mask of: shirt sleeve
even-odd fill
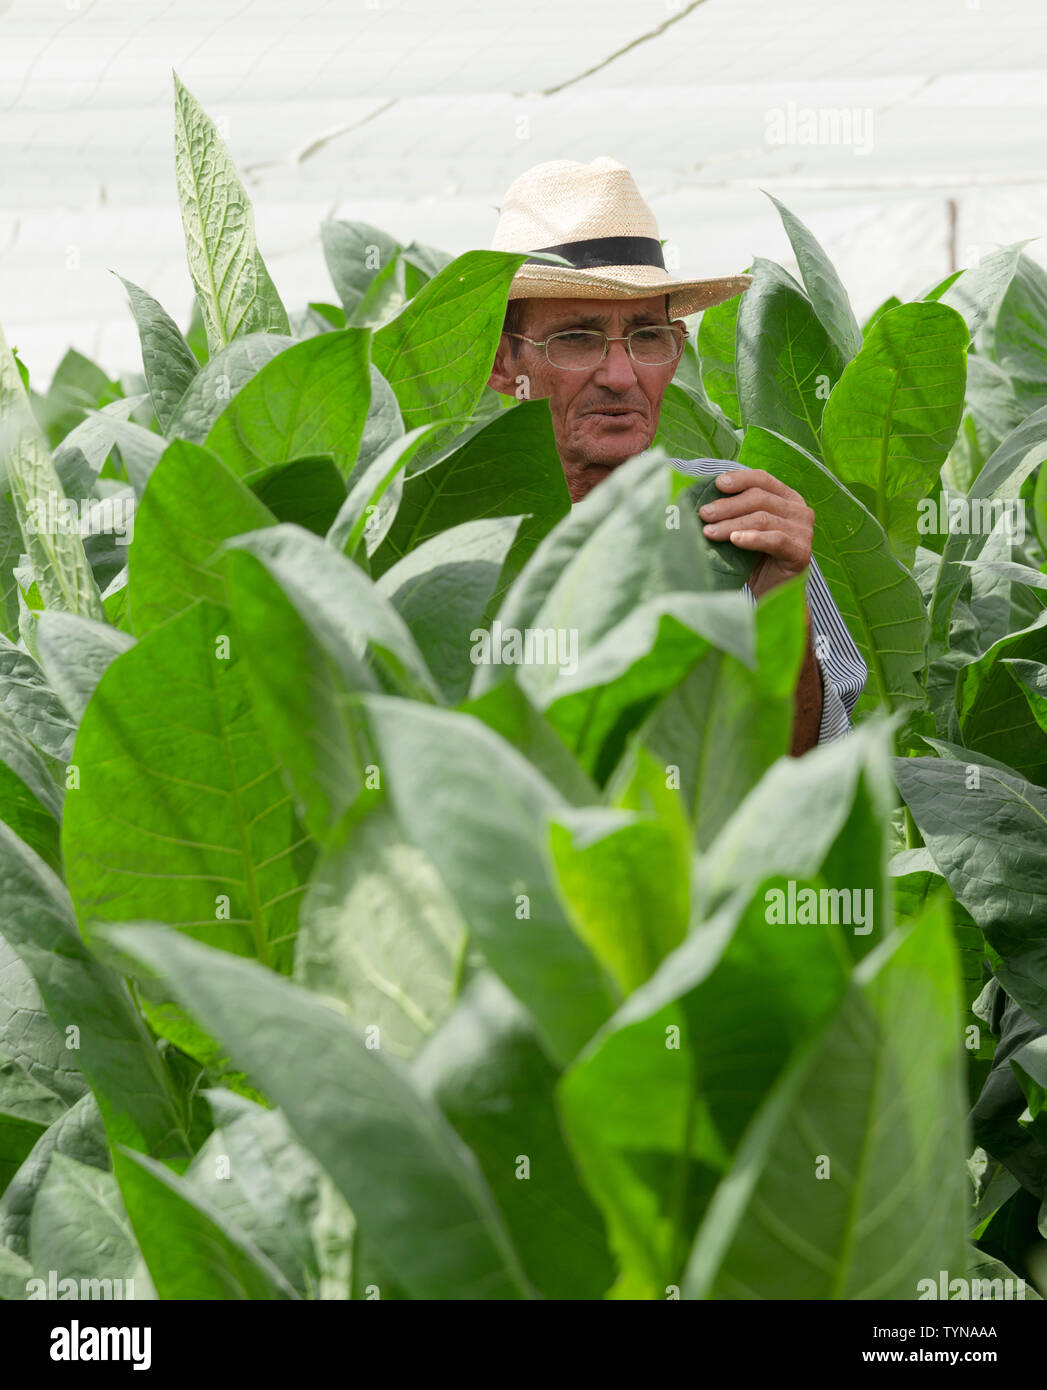
[[[815,658],[819,668],[823,692],[822,711],[818,740],[819,744],[837,741],[851,731],[851,717],[868,676],[867,667],[842,617],[816,561],[812,558],[808,570],[806,593],[811,619],[811,632]],[[671,460],[672,465],[680,472],[695,477],[709,477],[744,467],[735,461],[709,459]],[[742,590],[753,607],[757,601],[746,583]]]

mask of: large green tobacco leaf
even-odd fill
[[[216,1208],[212,1208],[186,1181],[179,1179],[163,1164],[117,1146],[113,1153],[116,1178],[133,1230],[159,1297],[167,1300],[234,1299],[294,1299],[299,1297],[274,1264]]]
[[[79,1066],[77,1050],[66,1047],[67,1038],[58,1031],[47,1016],[44,1003],[33,976],[11,942],[0,935],[0,1037],[4,1050],[33,1079],[70,1105],[85,1093],[87,1085]]]
[[[1047,1148],[1020,1122],[1028,1107],[1024,1085],[1028,1090],[1030,1080],[1022,1065],[1035,1066],[1047,1046],[1047,1036],[1042,1025],[1022,1010],[994,981],[987,1008],[983,1008],[982,1015],[990,1031],[999,1035],[988,1077],[971,1113],[972,1136],[975,1142],[1004,1165],[1027,1190],[1041,1197],[1047,1195]]]
[[[41,1132],[64,1113],[67,1105],[51,1088],[29,1074],[21,1064],[4,1050],[0,1048],[0,1112],[7,1117],[19,1116],[39,1126]]]
[[[575,929],[617,984],[622,998],[649,978],[659,963],[685,936],[689,919],[690,837],[673,833],[677,826],[669,826],[653,816],[603,807],[562,810],[550,826],[550,852],[555,868],[558,887]]]
[[[23,540],[12,496],[7,465],[0,450],[0,633],[7,634],[17,633],[20,589],[14,573],[23,551]]]
[[[1029,709],[1040,729],[1047,733],[1047,665],[1041,662],[1011,658],[1004,662],[1012,678],[1018,686],[1027,702]],[[1043,578],[1047,587],[1047,576]]]
[[[737,320],[737,379],[742,425],[757,425],[779,432],[813,453],[821,454],[822,413],[827,399],[844,368],[844,359],[819,319],[810,300],[792,278],[775,263],[756,257],[753,264],[754,282],[742,297]]]
[[[551,667],[523,668],[521,682],[586,769],[601,783],[618,759],[625,738],[661,697],[674,688],[713,645],[727,650],[743,661],[753,653],[752,612],[739,595],[686,593],[654,594],[608,632],[579,632],[578,643],[583,652],[575,670],[561,669],[555,682],[548,678]],[[541,613],[534,626],[540,631],[559,631],[555,610]]]
[[[484,970],[469,983],[455,1010],[414,1061],[412,1075],[448,1118],[479,1162],[505,1220],[527,1274],[543,1297],[565,1299],[599,1299],[614,1279],[601,1216],[581,1182],[563,1137],[554,1095],[559,1073],[543,1051],[529,1015],[495,977]]]
[[[215,1116],[216,1128],[201,1147],[186,1174],[186,1183],[214,1209],[218,1210],[279,1268],[284,1277],[303,1296],[329,1296],[324,1285],[330,1273],[325,1241],[335,1234],[331,1217],[339,1215],[351,1242],[352,1214],[315,1159],[296,1142],[283,1115],[226,1090],[209,1090],[205,1094]],[[348,1298],[348,1280],[337,1296]]]
[[[1023,254],[996,315],[993,330],[993,358],[1010,376],[1019,399],[1028,411],[1037,411],[1047,405],[1047,272],[1028,256]]]
[[[135,495],[140,496],[144,488],[149,475],[164,447],[163,437],[131,421],[114,417],[106,422],[105,427],[113,439],[116,449],[116,457]],[[95,484],[94,491],[104,495],[107,479],[102,475]],[[122,470],[115,464],[110,466],[115,477]],[[91,412],[92,416],[97,419],[99,414]]]
[[[862,327],[863,336],[867,335],[874,323],[888,311],[899,306],[901,302],[897,296],[891,295],[878,306],[864,323]]]
[[[257,331],[289,335],[287,315],[256,245],[252,205],[214,124],[175,74],[175,166],[189,268],[202,314],[211,356],[235,339]]]
[[[114,1175],[56,1151],[36,1194],[29,1227],[29,1253],[35,1276],[46,1283],[52,1270],[59,1280],[75,1279],[79,1297],[110,1298],[123,1294],[124,1299],[148,1299],[155,1296]]]
[[[1031,627],[1007,635],[995,643],[976,661],[961,667],[957,686],[957,711],[963,743],[976,754],[982,750],[1014,769],[1017,773],[1036,785],[1047,786],[1047,740],[1034,711],[1012,674],[1011,661],[1047,662],[1047,611],[1042,611]]]
[[[193,379],[179,403],[166,432],[169,439],[184,438],[202,444],[216,421],[236,394],[270,361],[296,343],[290,336],[259,332],[240,339],[215,354]]]
[[[204,442],[239,478],[252,479],[273,465],[309,454],[330,453],[342,478],[348,477],[358,452],[369,406],[370,380],[368,355],[369,333],[356,328],[316,336],[283,351],[265,365],[235,395],[212,426]]]
[[[702,385],[710,400],[724,412],[729,421],[738,423],[741,419],[735,361],[737,322],[741,296],[736,297],[702,311],[696,342],[700,363]]]
[[[412,1298],[525,1298],[531,1293],[502,1219],[473,1156],[399,1063],[367,1044],[358,1030],[307,992],[253,963],[210,950],[161,928],[111,928],[116,945],[168,979],[183,1005],[222,1042],[285,1115],[296,1137],[330,1174],[356,1214],[363,1234]],[[149,1259],[149,1250],[140,1228],[137,1233]]]
[[[719,550],[700,538],[691,504],[672,502],[673,482],[686,486],[684,477],[672,474],[660,454],[643,455],[624,464],[569,512],[539,544],[508,592],[498,616],[502,633],[551,632],[556,636],[574,634],[576,655],[602,668],[603,680],[609,681],[631,665],[640,646],[649,651],[659,624],[658,604],[681,600],[684,608],[695,595],[681,591],[741,586],[745,574],[716,573]],[[564,689],[559,648],[556,661],[506,662],[493,633],[489,658],[479,662],[470,693],[476,697],[516,672],[520,684],[537,704],[551,703]],[[630,651],[622,652],[606,638],[620,624],[629,624],[633,631]]]
[[[349,491],[326,535],[327,542],[350,558],[356,558],[363,551],[369,557],[380,547],[394,522],[403,492],[402,474],[414,457],[443,425],[418,426],[409,432],[392,437],[389,444],[363,466],[356,465],[348,481]]]
[[[402,249],[402,257],[405,264],[407,293],[412,296],[430,279],[451,263],[453,256],[439,249],[413,240]]]
[[[1047,605],[1033,589],[1021,587],[1024,581],[1002,571],[1004,567],[1014,563],[1002,558],[1012,553],[1013,543],[998,529],[986,545],[982,560],[971,567],[971,595],[958,603],[952,626],[951,639],[954,645],[949,654],[951,658],[961,657],[965,663],[985,656],[996,643],[1012,635],[1024,642],[1028,631],[1025,624],[1035,628]],[[1014,566],[1017,571],[1024,571],[1026,566]]]
[[[374,333],[373,362],[389,383],[397,397],[407,429],[450,417],[468,415],[478,402],[491,370],[503,323],[508,285],[526,256],[492,251],[470,251],[459,257],[427,283],[396,318]]]
[[[124,472],[138,495],[165,444],[163,438],[129,417],[149,402],[147,394],[114,401],[100,410],[91,409],[84,420],[64,439],[54,452],[54,465],[67,496],[96,500]]]
[[[385,323],[402,309],[408,297],[405,291],[405,267],[399,249],[376,274],[348,320],[350,326],[376,328]]]
[[[1047,425],[1047,406],[1032,415],[1006,437],[982,468],[969,490],[964,507],[965,528],[951,531],[945,544],[930,605],[932,658],[947,649],[953,607],[969,578],[969,571],[963,563],[977,560],[996,522],[1020,503],[1020,491],[1025,480],[1047,455],[1044,436]]]
[[[925,660],[927,621],[919,588],[909,572],[892,553],[883,530],[861,502],[812,456],[770,431],[748,430],[739,461],[748,467],[764,469],[801,494],[815,513],[813,552],[849,631],[868,667],[870,696],[894,709],[922,703],[921,676]]]
[[[409,630],[392,606],[355,564],[303,528],[285,524],[234,538],[227,545],[227,550],[248,553],[264,566],[316,638],[335,659],[350,689],[372,687],[377,682],[363,673],[365,659],[381,682],[397,693],[408,692],[421,699],[436,699],[439,693]],[[228,568],[246,574],[247,567],[233,563]]]
[[[494,687],[478,698],[461,702],[458,707],[462,712],[474,715],[516,749],[544,776],[569,803],[581,806],[593,804],[600,799],[599,791],[549,722],[531,703],[518,685],[505,683]]]
[[[797,260],[804,286],[819,319],[845,363],[853,359],[861,347],[862,337],[845,289],[835,269],[822,248],[805,224],[772,195],[768,196],[777,209]]]
[[[121,394],[121,387],[119,383],[109,378],[101,367],[75,348],[69,348],[54,372],[48,394],[61,392],[85,405],[100,405]]]
[[[300,821],[319,843],[359,791],[366,761],[344,707],[347,692],[379,687],[375,678],[343,637],[317,626],[316,616],[296,605],[259,559],[233,550],[226,560],[225,574],[238,641],[244,653],[256,706],[267,743],[282,765]]]
[[[697,392],[675,381],[669,385],[663,397],[654,444],[663,448],[668,456],[682,459],[711,458],[735,459],[741,438],[721,410],[707,399],[703,392]]]
[[[40,666],[30,655],[0,634],[0,714],[4,715],[42,752],[63,762],[67,761],[72,748],[76,727],[65,707],[50,687]]]
[[[620,1297],[665,1298],[678,1283],[693,1233],[716,1183],[727,1172],[749,1119],[796,1049],[834,1006],[846,985],[846,957],[833,926],[785,927],[768,924],[762,892],[733,898],[667,957],[652,978],[632,994],[566,1073],[559,1089],[567,1137],[588,1187],[603,1211],[621,1268]],[[803,932],[802,952],[795,937]]]
[[[990,359],[972,353],[968,358],[968,372],[965,396],[965,412],[957,438],[949,455],[943,475],[951,490],[967,495],[978,475],[1005,437],[1022,422],[1025,413],[1016,396],[1010,378]]]
[[[937,905],[915,927],[893,934],[855,968],[849,991],[828,1026],[807,1037],[746,1132],[730,1180],[720,1183],[691,1251],[681,1293],[690,1298],[915,1299],[921,1280],[963,1267],[967,1179],[962,1168],[967,1146],[959,1044],[961,1018],[955,957],[945,916]]]
[[[58,877],[5,827],[0,824],[0,887],[5,908],[0,930],[31,972],[55,1030],[76,1050],[77,1061],[97,1098],[110,1138],[156,1154],[185,1144],[177,1101],[158,1054],[123,981],[94,957],[82,940],[70,898]]]
[[[356,565],[308,533],[294,526],[282,526],[233,540],[224,566],[234,618],[266,737],[283,766],[304,825],[320,841],[356,795],[368,767],[368,757],[346,708],[346,695],[363,690],[406,692],[428,701],[439,694],[406,624]]]
[[[449,704],[464,698],[473,674],[469,648],[482,623],[521,522],[521,517],[494,517],[462,524],[429,539],[411,551],[383,574],[376,588],[389,599],[413,633],[426,662]]]
[[[991,318],[1013,279],[1018,266],[1022,247],[1029,243],[1022,241],[1000,249],[985,256],[974,266],[964,270],[941,294],[940,302],[954,308],[962,314],[968,325],[970,337],[973,342],[986,320]]]
[[[0,1050],[0,1191],[4,1190],[32,1149],[48,1128],[64,1111],[63,1102],[49,1089],[28,1075],[18,1063]]]
[[[362,1029],[371,1029],[383,1048],[396,1057],[411,1058],[452,1007],[458,986],[467,935],[466,924],[425,853],[405,839],[387,805],[366,794],[331,835],[314,872],[303,904],[295,954],[294,978],[317,994],[342,1001],[350,1019]]]
[[[144,290],[123,277],[119,277],[125,287],[140,335],[144,374],[161,431],[165,432],[170,424],[178,404],[199,370],[199,365],[177,326],[159,303]]]
[[[53,867],[60,868],[57,838],[58,823],[61,816],[61,795],[43,758],[5,715],[0,714],[0,818]]]
[[[100,595],[92,575],[78,530],[53,525],[52,514],[60,516],[65,496],[46,443],[32,414],[13,356],[0,327],[0,490],[9,493],[43,606],[99,619],[104,618]]]
[[[198,362],[202,366],[206,365],[209,359],[207,340],[198,296],[194,294],[189,323],[185,332],[185,339]]]
[[[917,542],[918,502],[930,496],[959,426],[963,408],[968,327],[959,313],[945,305],[923,301],[903,304],[885,313],[870,329],[860,352],[844,371],[825,408],[822,439],[825,460],[831,471],[869,510],[888,534],[895,556],[910,566]]]
[[[82,921],[100,917],[120,921],[142,918],[166,922],[233,952],[255,956],[277,969],[289,971],[298,907],[311,857],[280,772],[269,751],[248,689],[242,656],[226,610],[202,601],[146,636],[107,669],[82,720],[76,748],[81,784],[68,798],[62,827],[67,880]]]
[[[556,445],[548,403],[539,401],[519,405],[499,416],[442,461],[405,479],[400,506],[385,541],[372,560],[372,571],[376,576],[428,539],[459,524],[487,518],[524,515],[500,588],[513,578],[544,534],[570,511],[570,499]]]
[[[357,460],[356,468],[361,471],[385,448],[396,439],[404,435],[405,429],[396,397],[387,381],[372,363],[370,369],[370,402]]]
[[[1017,774],[983,762],[979,754],[970,751],[967,762],[944,758],[895,758],[893,765],[894,777],[918,827],[957,900],[968,910],[1002,960],[996,964],[995,973],[1010,996],[1042,1023],[1047,1024],[1047,816],[1047,792]]]
[[[1018,583],[1040,589],[1047,589],[1047,571],[1034,569],[1030,566],[1011,561],[992,558],[975,562],[960,562],[970,565],[974,573],[984,570],[1011,583]],[[1038,608],[1043,606],[1038,604]]]
[[[42,397],[34,391],[31,396],[33,408],[50,445],[53,449],[82,419],[85,410],[108,405],[123,394],[120,384],[111,380],[100,367],[75,349],[70,347],[55,370],[46,394]]]
[[[49,611],[39,614],[37,645],[40,663],[53,689],[73,718],[79,721],[102,675],[111,662],[134,645],[134,638],[106,623],[64,612]]]
[[[1047,469],[1041,465],[1035,481],[1033,497],[1033,516],[1036,534],[1042,548],[1047,550]]]
[[[55,1155],[61,1154],[104,1171],[110,1168],[109,1149],[101,1114],[93,1093],[87,1092],[49,1127],[37,1142],[0,1197],[0,1253],[6,1247],[24,1257],[28,1256],[30,1221],[37,1194]]]
[[[611,985],[569,924],[554,889],[546,846],[545,821],[565,806],[559,794],[527,761],[473,717],[371,695],[361,701],[385,788],[405,836],[427,853],[463,913],[475,942],[489,964],[532,1013],[552,1055],[564,1062],[574,1056],[611,1010]]]
[[[973,1007],[985,985],[986,946],[984,937],[969,913],[954,897],[946,884],[944,876],[927,848],[922,846],[917,849],[902,851],[894,856],[887,867],[892,881],[896,925],[903,926],[918,921],[935,896],[942,897],[957,949],[965,1014],[964,1021],[965,1030],[972,1025],[982,1031]],[[992,1043],[986,1039],[973,1048],[965,1036],[965,1046],[971,1056],[988,1061],[993,1055]]]
[[[872,911],[854,934],[853,950],[862,955],[881,937],[891,924],[890,882],[886,872],[884,832],[895,798],[887,770],[893,721],[872,718],[855,727],[848,738],[815,748],[800,758],[780,758],[746,796],[703,857],[695,882],[698,907],[707,911],[742,886],[772,875],[822,876],[827,887],[872,893]],[[859,907],[868,907],[869,899],[858,899]],[[700,909],[693,920],[702,921]]]
[[[696,344],[694,338],[695,324],[700,321],[700,316],[691,316],[684,320],[690,335],[685,341],[673,378],[673,384],[684,386],[696,394],[707,399],[701,380],[700,366]]]
[[[695,845],[705,849],[749,790],[777,758],[789,752],[796,684],[805,641],[803,588],[788,584],[768,593],[755,610],[756,635],[755,662],[745,662],[728,650],[712,647],[648,718],[638,736],[682,793],[690,815]]]
[[[135,515],[135,534],[128,553],[130,607],[135,633],[142,637],[201,598],[221,603],[226,595],[220,571],[211,563],[222,541],[240,534],[276,524],[270,510],[209,450],[184,440],[176,440],[166,449],[152,476]]]
[[[376,279],[387,267],[395,265],[400,247],[396,240],[387,233],[365,222],[329,220],[321,223],[321,239],[327,267],[348,319],[355,314]]]
[[[701,591],[741,587],[753,562],[753,555],[705,539],[698,531],[694,510],[716,486],[710,479],[695,491],[683,476],[666,473],[662,458],[643,457],[621,468],[544,538],[512,587],[486,642],[478,647],[472,695],[481,695],[512,673],[596,781],[603,781],[620,756],[624,739],[661,696],[674,686],[712,643],[748,660],[752,649],[752,616],[739,596]],[[671,487],[687,489],[688,501],[675,504],[669,501]]]
[[[26,1295],[26,1291],[33,1276],[32,1265],[12,1250],[0,1245],[0,1299],[13,1302],[23,1299]]]
[[[346,487],[329,453],[293,459],[289,462],[276,465],[253,477],[250,485],[253,493],[279,520],[296,524],[322,536],[327,534],[346,498]]]
[[[662,960],[681,943],[690,925],[693,839],[685,802],[676,788],[676,780],[634,739],[626,747],[603,795],[613,810],[594,807],[562,812],[551,828],[550,846],[557,869],[559,885],[575,927],[617,981],[623,995],[650,977]],[[574,838],[568,846],[564,829]]]
[[[916,299],[936,302],[942,299],[945,293],[962,275],[964,271],[952,271],[944,278],[936,282],[934,286],[923,293],[912,297]]]

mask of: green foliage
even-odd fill
[[[289,329],[285,311],[255,242],[252,207],[215,125],[175,74],[175,165],[188,260],[211,356],[239,338],[254,332],[288,333]]]
[[[141,341],[144,374],[118,382],[74,352],[42,395],[0,338],[0,1297],[21,1300],[50,1271],[160,1299],[910,1298],[941,1270],[1034,1273],[1047,1190],[1047,564],[1047,281],[1016,243],[904,304],[891,296],[860,330],[842,282],[810,230],[777,200],[800,276],[757,258],[747,295],[705,311],[664,401],[656,442],[572,507],[546,401],[500,401],[487,385],[518,255],[472,250],[455,259],[362,223],[327,222],[320,233],[334,291],[288,318],[255,244],[251,204],[212,122],[176,78],[176,171],[196,308],[184,335],[148,292],[124,280]],[[808,644],[800,578],[749,602],[740,594],[756,556],[704,538],[695,511],[719,490],[674,471],[667,460],[700,456],[767,470],[815,510],[814,555],[870,673],[849,737],[791,758],[796,684]],[[40,511],[71,509],[81,525],[37,525]]]

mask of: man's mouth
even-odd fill
[[[642,418],[639,410],[635,408],[623,407],[609,407],[590,411],[586,413],[601,419],[620,419],[628,421],[638,420]]]

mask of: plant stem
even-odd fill
[[[907,849],[922,847],[925,843],[914,821],[908,805],[903,804],[906,839],[906,845]]]

